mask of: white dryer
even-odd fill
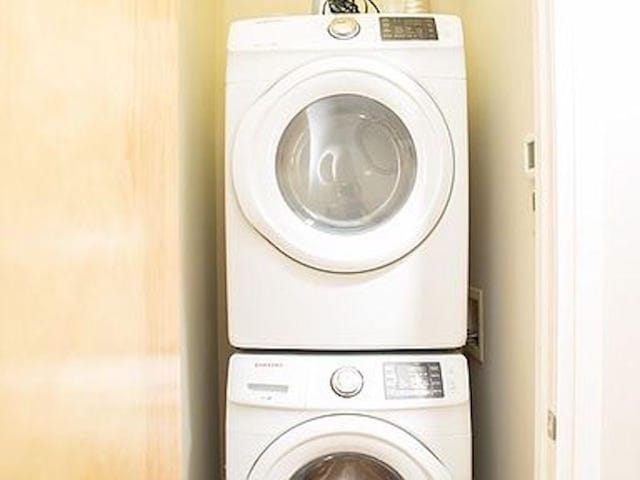
[[[232,25],[228,42],[227,93],[226,217],[229,332],[232,345],[245,348],[304,349],[388,349],[449,348],[461,346],[466,338],[468,208],[466,87],[462,29],[457,17],[422,15],[360,15],[352,17],[315,15],[239,21]]]
[[[258,355],[242,354],[231,358],[227,399],[227,480],[471,480],[471,430],[467,364],[462,355]]]

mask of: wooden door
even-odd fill
[[[179,254],[178,249],[177,0],[105,0],[98,2],[75,0],[4,0],[0,12],[0,478],[15,480],[59,479],[158,480],[180,478]]]

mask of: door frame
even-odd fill
[[[535,4],[536,32],[535,45],[537,154],[536,185],[538,199],[536,261],[537,265],[536,324],[536,425],[535,480],[562,480],[600,478],[600,466],[602,434],[602,301],[603,289],[602,238],[598,228],[601,222],[603,198],[602,166],[598,152],[580,148],[580,128],[577,108],[575,69],[581,54],[574,40],[581,31],[575,13],[585,7],[576,0],[537,0]]]
[[[535,480],[550,480],[555,477],[556,464],[555,453],[555,443],[549,434],[548,425],[553,419],[552,414],[556,411],[555,394],[556,363],[555,358],[556,319],[555,310],[556,303],[554,270],[556,257],[554,237],[554,227],[555,207],[553,167],[554,159],[554,134],[552,90],[553,46],[552,32],[553,20],[551,14],[552,0],[539,0],[533,3],[534,15],[535,128],[536,132],[535,188],[536,213],[535,220],[536,242],[536,317],[535,426]]]

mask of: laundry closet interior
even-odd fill
[[[470,372],[473,437],[473,471],[475,480],[525,480],[534,478],[534,457],[536,298],[535,188],[532,162],[535,126],[534,41],[534,4],[529,0],[514,2],[491,0],[431,0],[429,13],[459,15],[464,31],[468,104],[469,165],[469,282],[472,311],[481,303],[480,347],[467,351]],[[194,469],[213,478],[224,474],[224,413],[228,360],[232,350],[227,340],[227,282],[224,221],[225,183],[225,59],[229,24],[238,19],[311,13],[311,0],[193,2],[184,8],[183,33],[186,134],[191,163],[185,180],[196,214],[189,222],[201,222],[209,228],[187,261],[187,270],[204,269],[216,275],[206,287],[217,291],[215,298],[206,295],[201,285],[196,289],[201,297],[193,316],[200,320],[186,328],[190,364],[204,367],[192,369],[188,381],[192,392],[191,415],[201,419],[200,426],[220,425],[217,437],[203,428],[191,429]],[[218,385],[214,392],[203,380],[202,371]],[[215,241],[215,259],[205,246],[207,241]],[[207,323],[213,315],[217,321],[214,327]],[[211,338],[219,339],[212,352]],[[376,2],[384,11],[385,1]]]

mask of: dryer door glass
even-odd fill
[[[291,478],[291,480],[403,480],[401,476],[393,469],[384,463],[369,456],[357,453],[340,453],[329,455],[316,459],[296,472]]]
[[[398,116],[382,103],[362,95],[338,94],[317,100],[298,113],[286,127],[277,147],[276,171],[279,189],[289,207],[307,224],[324,231],[344,233],[359,232],[376,227],[392,217],[404,205],[412,190],[416,179],[417,161],[416,149],[409,130]]]

